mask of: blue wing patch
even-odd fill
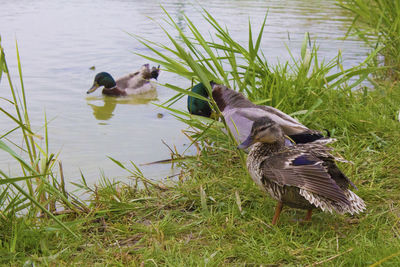
[[[300,156],[296,158],[292,161],[292,165],[296,166],[307,165],[311,165],[316,163],[317,161],[309,159],[308,157],[307,159],[307,155],[300,155]]]

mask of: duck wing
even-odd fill
[[[320,196],[338,203],[348,206],[350,203],[344,192],[330,175],[328,170],[323,161],[311,154],[303,151],[299,151],[294,147],[290,147],[284,151],[275,153],[268,157],[260,163],[260,170],[262,174],[261,182],[266,184],[265,180],[269,180],[282,186],[292,186],[300,188],[319,195]]]
[[[250,134],[251,129],[255,119],[258,117],[256,116],[247,116],[250,114],[244,114],[242,107],[241,109],[234,108],[232,109],[225,109],[222,113],[226,122],[228,127],[233,135],[238,144],[243,143]],[[285,145],[294,145],[289,139],[285,139]],[[266,114],[263,115],[267,116]],[[259,115],[262,117],[264,116]]]
[[[329,174],[342,189],[348,189],[349,184],[356,189],[357,188],[352,182],[339,168],[336,164],[335,161],[350,163],[352,163],[342,158],[334,156],[330,153],[333,149],[324,145],[323,143],[321,144],[314,142],[315,143],[301,144],[297,145],[298,148],[304,150],[302,151],[307,151],[317,158],[321,160],[327,169]]]
[[[126,93],[129,95],[141,95],[145,94],[152,93],[153,96],[150,98],[154,98],[157,96],[156,92],[156,88],[154,84],[147,80],[144,80],[138,83],[133,86],[129,87],[126,89]]]
[[[233,108],[235,109],[225,109],[222,113],[227,124],[231,132],[234,136],[238,143],[242,143],[247,138],[250,133],[254,120],[254,118],[247,116],[237,108]]]
[[[140,75],[141,76],[139,71],[136,72],[127,74],[117,79],[116,82],[117,87],[121,89],[125,89],[129,87],[129,85],[132,81],[139,80],[141,79]]]
[[[281,111],[280,110],[270,106],[256,105],[256,108],[262,110],[268,114],[270,118],[279,124],[287,135],[314,135],[316,134],[320,136],[318,137],[323,137],[322,134],[317,131],[309,129],[294,118],[287,114]]]
[[[278,116],[279,112],[272,113],[267,109],[260,109],[256,107],[244,108],[225,108],[222,114],[231,132],[237,141],[241,143],[246,139],[250,132],[254,121],[262,117],[267,117],[279,124],[282,128],[285,134],[289,136],[295,143],[307,143],[320,139],[324,136],[316,131],[311,130],[299,123],[289,116],[278,110],[281,113],[292,119],[293,120],[286,120],[284,116]]]
[[[303,133],[312,131],[290,116],[277,109],[267,106],[256,106],[252,108],[239,109],[239,113],[243,116],[245,116],[252,119],[253,121],[261,117],[268,117],[282,127],[285,134],[290,135]]]
[[[124,75],[116,80],[117,87],[123,90],[131,88],[132,89],[138,88],[142,86],[146,80],[146,77],[150,75],[150,73],[149,64],[145,64],[141,66],[141,67],[138,71]]]
[[[253,121],[260,117],[266,116],[280,125],[286,134],[290,136],[296,143],[305,143],[314,141],[323,137],[323,135],[319,132],[308,128],[289,115],[277,109],[270,106],[257,105],[253,103],[241,93],[233,90],[223,85],[213,84],[212,96],[225,118],[224,113],[229,112],[229,114],[238,112],[235,117],[239,116],[244,117],[246,121]],[[251,130],[251,125],[249,131]]]

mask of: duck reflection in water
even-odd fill
[[[114,111],[118,103],[119,104],[138,105],[142,104],[146,104],[153,100],[157,99],[157,92],[153,96],[149,95],[145,98],[132,97],[118,98],[110,96],[92,97],[87,97],[87,104],[92,108],[94,117],[98,120],[105,121],[111,119],[114,115]],[[102,101],[104,105],[100,105],[100,101]]]

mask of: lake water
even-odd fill
[[[0,33],[14,81],[18,85],[15,39],[18,41],[30,114],[34,126],[38,130],[44,123],[44,113],[49,120],[50,150],[56,153],[61,151],[59,158],[63,163],[65,174],[68,181],[79,180],[80,170],[91,183],[96,182],[102,173],[111,178],[125,179],[127,174],[106,157],[110,156],[125,163],[131,160],[138,164],[169,158],[169,150],[162,144],[161,140],[183,152],[188,141],[180,132],[184,126],[163,110],[151,104],[133,99],[118,100],[102,97],[100,89],[87,97],[86,92],[91,85],[95,74],[101,71],[108,71],[115,77],[134,71],[147,62],[131,52],[147,53],[146,48],[128,34],[132,33],[162,43],[166,38],[164,33],[152,19],[164,25],[165,15],[160,7],[161,4],[181,26],[186,31],[183,19],[185,13],[195,24],[205,31],[207,26],[202,18],[198,2],[173,0],[164,1],[112,0],[93,1],[75,0],[62,1],[40,0],[33,1],[23,0],[0,0]],[[320,56],[330,59],[337,55],[338,49],[342,50],[345,66],[350,67],[363,60],[368,50],[360,40],[339,40],[346,32],[352,18],[330,0],[274,0],[270,1],[242,0],[231,1],[205,0],[200,3],[222,24],[226,24],[235,40],[247,42],[248,20],[250,18],[257,32],[267,10],[269,14],[261,47],[270,62],[285,62],[289,57],[285,44],[290,48],[295,57],[299,57],[301,44],[307,30],[320,47]],[[146,176],[153,179],[162,179],[177,172],[166,165],[153,165],[141,167]],[[172,83],[186,88],[191,83],[168,72],[160,72],[159,83]],[[12,173],[16,172],[16,166],[4,152],[0,152],[0,169]],[[158,98],[155,102],[160,103],[172,96],[175,92],[158,85]],[[1,113],[0,118],[1,135],[16,126]],[[0,97],[9,97],[8,85],[4,75],[0,85]],[[185,100],[174,105],[179,109],[185,109]],[[9,109],[5,102],[0,100],[1,106]],[[158,118],[157,113],[165,114],[163,118]],[[89,70],[94,65],[96,70]]]

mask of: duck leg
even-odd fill
[[[306,222],[310,222],[311,220],[312,213],[312,209],[308,209],[310,210],[307,210],[307,213],[305,219]]]
[[[276,224],[278,220],[283,207],[283,203],[282,202],[278,202],[276,207],[275,209],[275,213],[272,221],[272,225],[276,225]]]

